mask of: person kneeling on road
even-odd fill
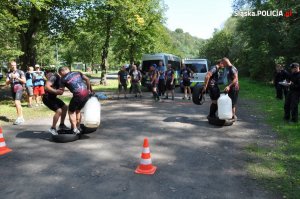
[[[79,72],[71,72],[69,68],[67,67],[60,67],[59,69],[59,73],[61,76],[61,90],[64,91],[64,87],[67,87],[69,90],[73,95],[69,105],[69,108],[68,112],[71,124],[71,128],[74,134],[81,134],[80,129],[81,115],[80,111],[84,106],[89,99],[90,92],[91,93],[92,93],[92,89],[89,78]]]
[[[300,93],[300,75],[299,64],[297,63],[292,63],[290,66],[292,72],[289,79],[290,81],[290,88],[286,98],[285,97],[284,112],[285,112],[284,116],[284,120],[290,121],[289,120],[291,115],[291,121],[297,123],[298,121],[298,108]]]
[[[211,103],[209,115],[208,117],[215,118],[216,118],[216,113],[218,109],[217,102],[217,101],[220,96],[220,90],[218,86],[219,74],[219,69],[224,68],[224,64],[223,64],[222,60],[218,60],[215,66],[212,66],[210,70],[207,73],[205,77],[205,81],[202,93],[205,94],[207,88],[211,99]]]
[[[45,93],[42,98],[43,103],[50,109],[55,112],[54,116],[53,117],[52,125],[49,131],[52,135],[58,135],[57,131],[56,130],[56,125],[59,119],[61,117],[60,121],[59,130],[69,130],[69,129],[64,123],[68,107],[66,105],[63,101],[56,97],[59,95],[63,94],[63,91],[59,89],[60,87],[60,76],[56,73],[51,73],[51,72],[47,74],[47,80],[45,86]]]

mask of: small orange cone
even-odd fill
[[[157,168],[157,167],[152,165],[152,163],[150,151],[148,140],[147,138],[144,139],[143,150],[141,156],[141,160],[140,165],[136,168],[135,173],[140,174],[153,175],[155,172]]]
[[[0,126],[0,155],[3,155],[7,153],[12,151],[10,148],[6,147],[5,139],[4,139],[2,131],[2,129]]]

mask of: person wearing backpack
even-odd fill
[[[6,79],[6,85],[10,85],[11,87],[11,91],[14,102],[16,107],[17,113],[17,118],[14,123],[14,125],[19,125],[25,122],[23,115],[21,103],[23,92],[23,86],[26,82],[26,80],[24,72],[21,70],[17,69],[17,64],[15,61],[11,61],[10,64],[10,72],[7,74]]]

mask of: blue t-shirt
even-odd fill
[[[44,72],[42,71],[37,71],[33,73],[33,86],[44,86]]]
[[[32,87],[33,85],[33,81],[32,77],[33,79],[33,74],[29,72],[26,72],[25,76],[26,78],[26,87]]]
[[[165,79],[165,73],[166,71],[165,66],[159,66],[158,65],[157,70],[159,73],[159,78],[160,80]]]

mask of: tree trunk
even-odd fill
[[[36,51],[34,47],[34,38],[37,33],[41,21],[42,21],[44,17],[45,16],[41,15],[40,11],[33,7],[30,12],[29,24],[26,26],[28,26],[25,33],[23,29],[21,29],[19,33],[19,38],[21,46],[21,50],[25,53],[24,54],[20,56],[21,65],[21,69],[25,71],[26,71],[28,65],[29,66],[34,66],[36,63]],[[12,10],[13,15],[17,16],[17,12],[16,10]]]
[[[111,32],[112,26],[112,21],[113,19],[111,15],[109,15],[107,16],[106,27],[106,35],[105,42],[102,48],[101,63],[101,77],[100,84],[102,85],[106,85],[106,77],[108,62],[107,58],[108,58],[109,47],[110,43]]]

